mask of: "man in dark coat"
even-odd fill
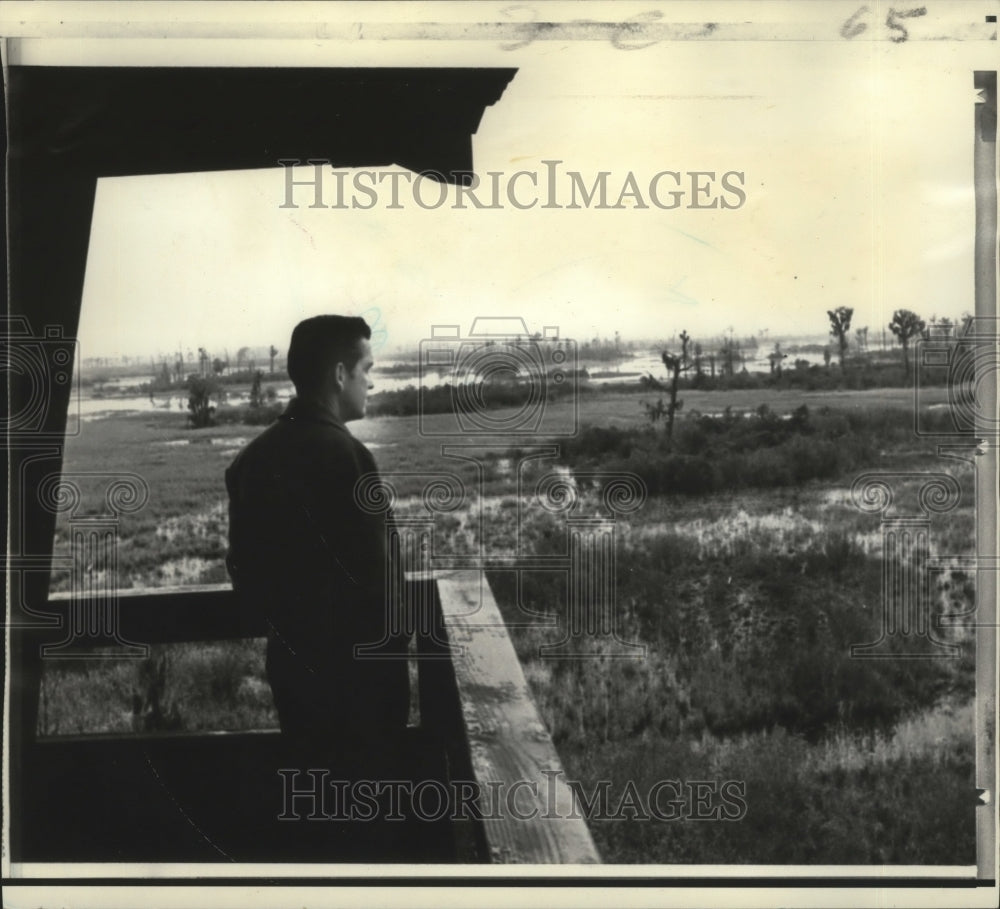
[[[364,512],[355,501],[355,484],[361,476],[377,471],[369,449],[351,435],[345,423],[364,417],[372,364],[370,329],[363,319],[330,315],[304,320],[294,329],[288,353],[288,371],[298,393],[278,420],[244,448],[225,473],[230,503],[228,568],[242,607],[263,616],[268,623],[267,672],[283,734],[327,750],[370,750],[388,745],[405,727],[410,702],[406,656],[407,641],[387,609],[385,517]]]

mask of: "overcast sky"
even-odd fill
[[[154,355],[203,346],[215,353],[274,343],[282,352],[297,320],[321,312],[378,312],[389,351],[428,336],[433,324],[460,323],[466,331],[475,315],[524,316],[531,331],[555,324],[564,337],[667,337],[685,327],[695,338],[769,330],[771,337],[825,332],[827,308],[854,307],[854,326],[880,331],[898,307],[955,318],[973,308],[973,93],[971,69],[951,60],[951,46],[935,43],[785,42],[671,42],[633,53],[598,44],[547,44],[524,49],[514,62],[520,69],[498,103],[487,110],[474,142],[476,172],[502,171],[501,189],[519,168],[546,175],[545,160],[561,160],[558,172],[579,171],[588,185],[605,170],[612,205],[631,172],[650,208],[517,210],[504,198],[502,210],[455,210],[454,194],[436,211],[420,207],[403,183],[399,209],[391,209],[387,183],[372,210],[309,209],[310,190],[295,189],[296,210],[286,209],[283,169],[101,180],[98,188],[80,328],[81,356]],[[742,172],[746,201],[739,208],[661,210],[648,199],[649,180],[663,170],[716,172],[715,197],[724,171]],[[324,178],[324,201],[336,201],[336,183],[331,170]],[[522,180],[517,191],[525,202],[545,194]],[[660,183],[662,202],[673,185]],[[562,182],[559,203],[569,202]]]

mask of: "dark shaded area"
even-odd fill
[[[11,528],[12,674],[11,692],[12,804],[11,856],[14,861],[70,860],[71,854],[53,847],[43,831],[60,827],[55,807],[81,820],[70,841],[93,857],[114,860],[119,855],[100,853],[96,844],[121,841],[140,854],[142,840],[156,847],[148,856],[187,855],[184,835],[169,845],[169,825],[158,832],[153,815],[102,839],[95,832],[106,816],[133,797],[128,793],[148,767],[112,750],[92,765],[93,773],[78,772],[54,785],[61,761],[56,751],[43,760],[34,737],[40,667],[39,644],[59,642],[66,634],[60,626],[34,632],[29,643],[25,627],[46,613],[55,513],[39,501],[40,483],[62,469],[62,447],[73,388],[59,351],[71,350],[77,332],[96,183],[99,177],[276,167],[280,159],[321,159],[336,167],[397,164],[420,173],[451,174],[472,169],[471,139],[487,106],[496,102],[514,75],[513,69],[46,68],[11,66],[7,84],[10,263],[8,316],[25,321],[6,324],[5,348],[30,365],[4,373],[11,386],[11,514],[18,516]],[[179,744],[207,766],[224,767],[221,746],[208,741],[201,745]],[[189,860],[219,858],[200,838]],[[41,807],[45,809],[28,836],[22,825]],[[32,333],[9,341],[11,324]],[[236,831],[242,821],[235,813],[229,822]]]

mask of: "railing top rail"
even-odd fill
[[[116,594],[118,600],[135,600],[151,598],[167,598],[181,595],[202,594],[224,594],[231,593],[233,589],[231,584],[227,582],[217,584],[172,586],[141,588],[129,588],[117,589]],[[74,591],[56,591],[49,594],[48,598],[49,602],[67,602],[74,599]],[[149,605],[160,605],[151,603]]]
[[[452,660],[472,769],[481,790],[496,802],[488,815],[484,812],[484,830],[490,860],[497,863],[596,863],[600,861],[594,842],[563,774],[561,760],[540,717],[495,599],[482,571],[445,571],[434,575],[448,641],[455,650]]]

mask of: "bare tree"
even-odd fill
[[[788,355],[781,351],[780,341],[776,341],[772,352],[767,355],[770,367],[770,372],[780,377],[782,374],[782,362]]]
[[[736,366],[738,362],[742,362],[742,352],[740,348],[739,342],[731,336],[728,338],[723,338],[719,352],[721,374],[732,376],[736,373]]]
[[[672,439],[672,433],[676,411],[683,407],[683,402],[678,402],[677,397],[680,373],[689,370],[691,366],[688,356],[688,345],[691,338],[684,329],[680,334],[681,350],[680,354],[672,354],[666,351],[662,352],[662,360],[671,378],[669,389],[669,402],[666,415],[667,422],[666,431],[668,442]]]
[[[837,339],[839,347],[839,357],[841,369],[843,371],[847,344],[847,334],[850,329],[851,320],[853,315],[853,308],[842,306],[834,310],[827,311],[831,326],[830,334]]]
[[[274,364],[275,358],[279,352],[277,348],[271,345],[269,349],[270,365],[270,373],[273,374],[274,372]]]
[[[908,349],[910,339],[925,332],[925,322],[915,313],[906,309],[897,309],[894,313],[888,327],[897,338],[902,346],[903,351],[904,371],[908,376],[910,371]]]

